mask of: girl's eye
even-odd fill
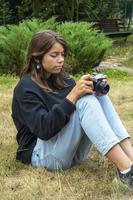
[[[55,54],[51,54],[51,57],[55,58],[57,55]]]
[[[54,53],[55,54],[51,54],[49,55],[53,58],[55,58],[59,56],[65,57],[64,53],[60,54]]]

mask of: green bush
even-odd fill
[[[102,34],[97,33],[97,31],[90,27],[92,26],[86,22],[82,22],[78,23],[70,22],[59,24],[55,22],[55,18],[51,18],[45,22],[41,22],[35,19],[29,20],[24,21],[18,25],[10,25],[5,27],[3,26],[0,27],[0,38],[1,36],[0,45],[0,73],[6,73],[19,74],[25,62],[25,57],[28,43],[34,33],[42,29],[51,29],[57,31],[65,38],[68,43],[70,48],[70,52],[66,60],[66,68],[68,72],[77,73],[81,71],[85,71],[89,69],[98,65],[102,59],[106,49],[110,46],[111,42]]]
[[[31,32],[26,28],[28,27],[23,27],[19,26],[11,25],[6,28],[2,27],[1,26],[0,33],[1,40],[0,43],[0,72],[3,73],[14,73],[18,74],[24,62],[25,52],[25,48],[28,41],[28,38],[31,37]]]
[[[0,39],[1,37],[0,44],[0,72],[2,75],[2,73],[6,74],[8,73],[15,74],[19,74],[25,62],[25,59],[27,47],[30,40],[33,34],[38,31],[42,29],[55,29],[56,25],[54,18],[51,18],[51,19],[43,23],[35,19],[31,20],[26,20],[21,23],[18,25],[10,25],[5,27],[3,26],[0,27]]]
[[[107,48],[111,45],[111,41],[104,36],[104,34],[98,32],[92,28],[91,24],[90,24],[86,22],[77,22],[75,23],[71,22],[67,22],[63,24],[62,24],[57,27],[58,31],[62,34],[68,43],[70,48],[70,53],[68,58],[66,62],[66,64],[68,71],[72,71],[72,73],[78,73],[82,71],[83,72],[87,71],[87,70],[97,66],[101,61]]]

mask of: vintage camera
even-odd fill
[[[93,78],[93,82],[94,90],[97,94],[102,95],[104,95],[108,93],[110,88],[109,84],[108,84],[106,80],[105,82],[105,75],[101,74],[97,74],[95,72],[92,76]]]

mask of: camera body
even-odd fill
[[[94,73],[92,76],[93,78],[93,82],[94,90],[97,94],[102,95],[104,95],[108,93],[110,88],[109,84],[107,84],[107,80],[106,82],[105,78],[106,80],[105,75],[101,74]]]

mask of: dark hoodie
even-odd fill
[[[68,86],[58,90],[54,93],[50,92],[46,92],[40,87],[31,79],[29,75],[24,75],[18,83],[14,90],[12,105],[12,117],[17,130],[17,136],[18,148],[16,156],[16,159],[24,163],[31,163],[31,157],[38,137],[43,140],[48,140],[56,135],[69,121],[71,113],[73,113],[75,109],[75,105],[65,98],[74,86],[75,84],[74,80],[69,78],[64,78],[64,79]],[[52,82],[49,78],[48,83],[50,85],[52,85]]]

